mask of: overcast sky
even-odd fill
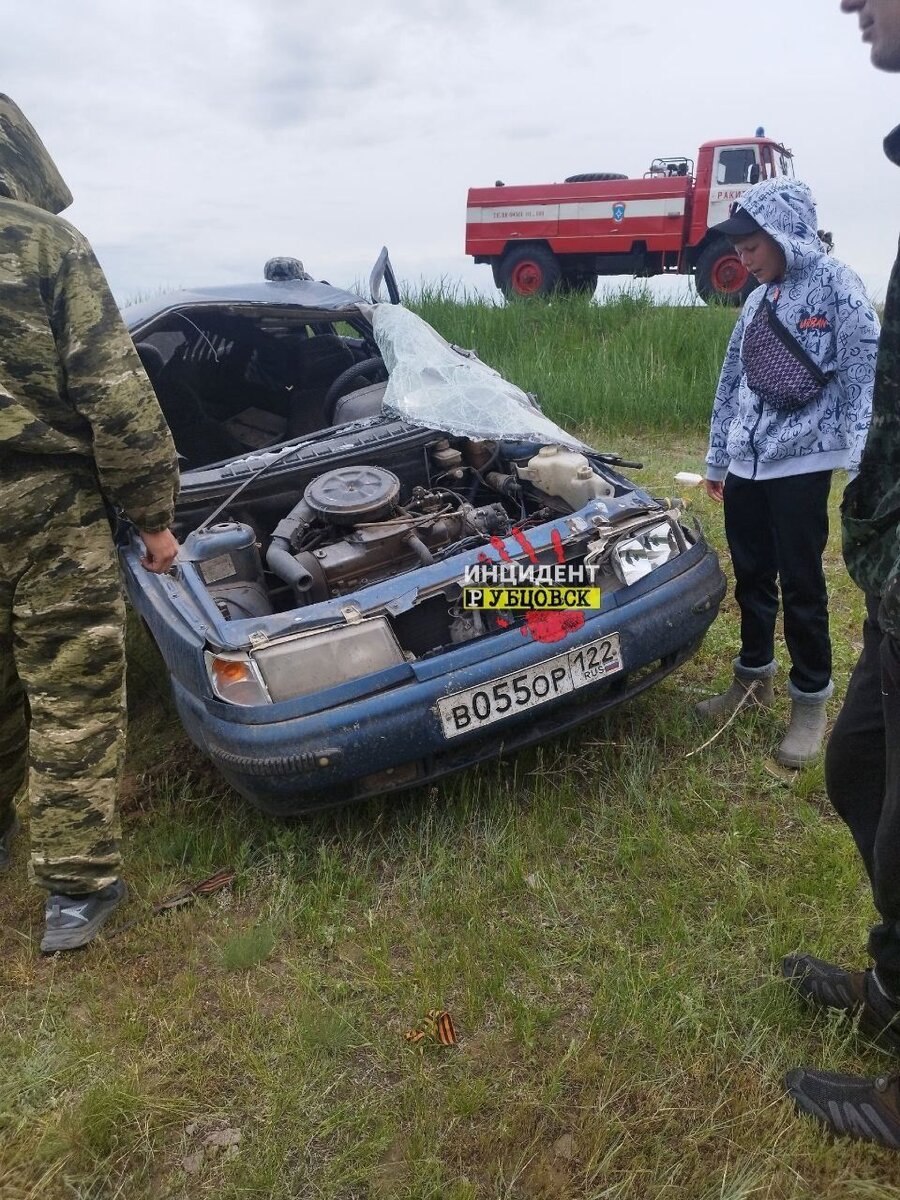
[[[759,0],[736,6],[717,0],[567,0],[342,0],[152,0],[140,5],[114,0],[39,0],[4,7],[0,87],[19,103],[48,145],[76,199],[66,216],[90,237],[120,301],[163,288],[256,279],[270,255],[299,256],[314,275],[344,285],[366,278],[380,246],[386,242],[399,276],[413,283],[443,278],[492,292],[490,268],[473,264],[463,253],[466,189],[495,181],[540,183],[591,170],[642,174],[654,155],[693,155],[703,140],[752,134],[758,125],[794,150],[797,175],[809,182],[819,203],[820,225],[834,231],[837,255],[857,269],[874,295],[883,296],[900,229],[900,172],[883,157],[881,138],[900,118],[900,77],[873,70],[854,18],[839,12],[839,0]]]

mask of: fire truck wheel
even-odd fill
[[[560,290],[564,292],[593,295],[596,290],[600,278],[597,273],[586,271],[568,271],[564,269],[560,286]]]
[[[556,256],[544,246],[519,246],[505,254],[498,267],[499,285],[508,299],[532,296],[547,296],[554,292],[560,284],[562,276],[561,266]]]
[[[756,286],[756,282],[740,261],[730,240],[724,237],[719,237],[710,242],[697,258],[695,269],[696,288],[702,299],[707,303],[717,302],[732,305],[741,305]]]
[[[627,179],[630,177],[620,173],[599,172],[601,173],[591,173],[577,174],[566,178],[563,182],[570,183],[612,181]]]

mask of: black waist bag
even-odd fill
[[[802,408],[818,399],[834,372],[824,373],[776,316],[774,307],[766,296],[744,334],[741,355],[748,385],[764,402],[777,411],[787,412]]]

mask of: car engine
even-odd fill
[[[293,506],[282,517],[247,511],[244,518],[196,530],[187,536],[184,548],[219,611],[229,620],[257,617],[324,602],[468,550],[479,548],[581,507],[590,498],[606,498],[615,503],[612,480],[592,467],[585,456],[556,446],[502,444],[445,439],[429,445],[424,469],[398,464],[398,473],[375,461],[346,465],[322,472],[308,481]],[[454,641],[477,635],[477,616],[450,608],[448,637]]]
[[[351,591],[418,565],[431,565],[440,553],[482,543],[493,535],[505,536],[512,530],[512,521],[500,502],[474,506],[451,489],[415,486],[405,504],[399,502],[401,487],[398,477],[384,467],[366,465],[339,467],[315,478],[305,490],[303,498],[275,529],[266,559],[270,569],[295,589],[297,604],[312,603]]]

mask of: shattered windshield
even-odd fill
[[[484,363],[451,346],[423,320],[401,305],[382,303],[371,309],[374,335],[389,374],[383,405],[408,423],[479,440],[517,440],[566,445],[582,449],[584,444],[542,414],[524,392]]]

